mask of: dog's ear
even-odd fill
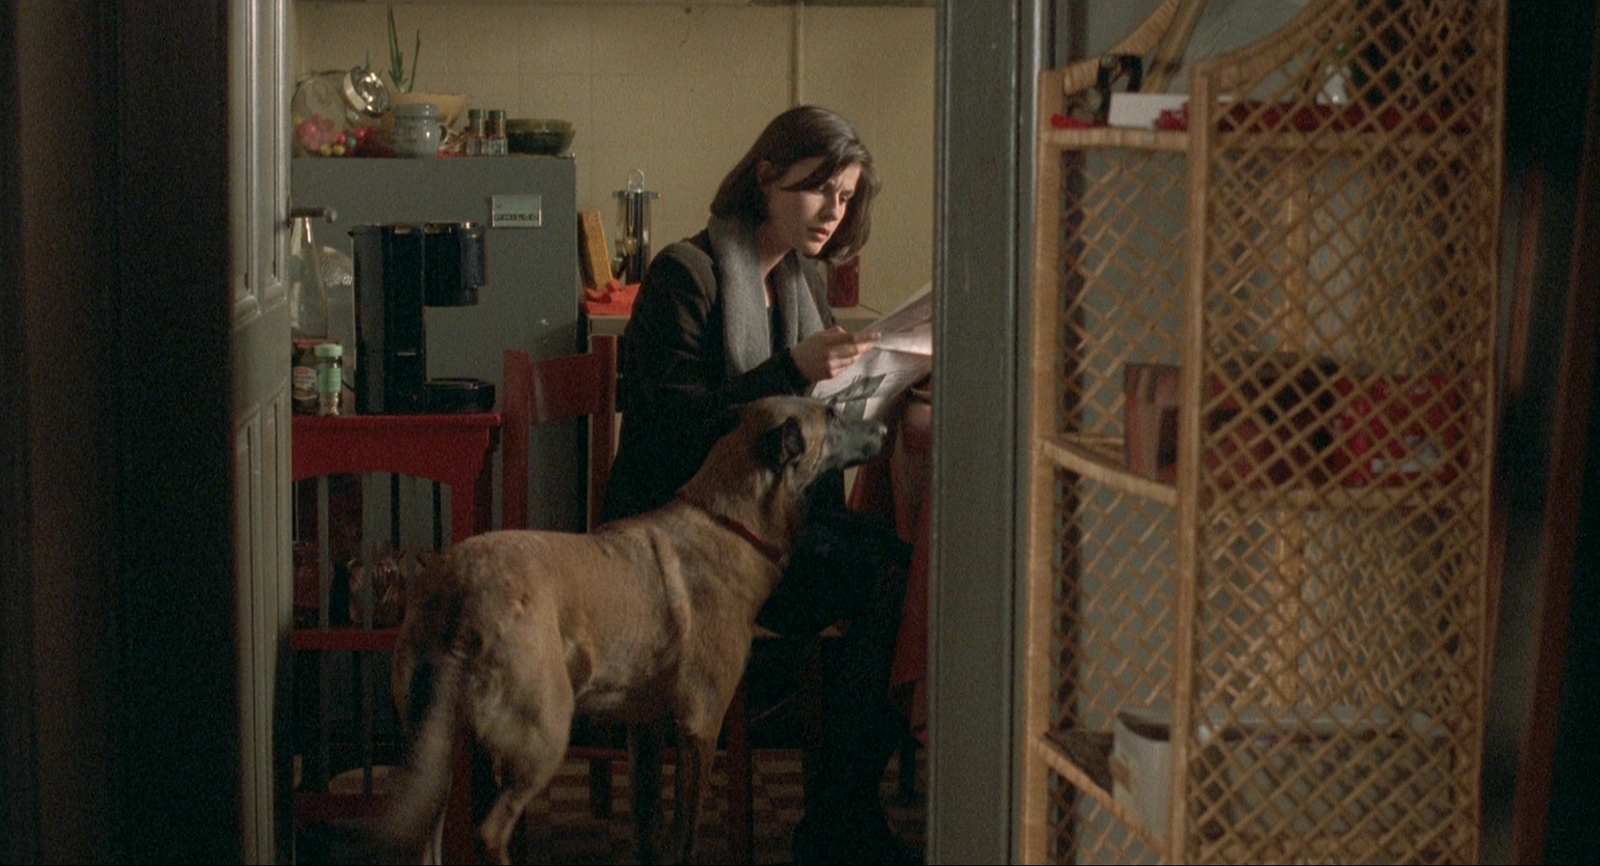
[[[792,417],[784,419],[782,424],[764,431],[756,441],[754,447],[755,454],[760,462],[776,470],[781,469],[805,453],[805,440],[799,419]]]

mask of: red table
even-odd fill
[[[490,528],[493,492],[491,456],[497,444],[501,417],[498,413],[461,413],[452,414],[293,416],[293,478],[297,481],[331,474],[385,472],[409,475],[444,483],[450,486],[453,543]]]
[[[498,413],[455,413],[333,416],[293,415],[292,476],[295,481],[335,474],[397,473],[431,480],[449,485],[452,519],[452,544],[491,528],[493,492],[492,455],[498,443],[501,417]],[[465,863],[478,861],[471,821],[471,795],[466,754],[462,751],[455,759],[455,775],[446,812],[442,855],[446,863]],[[291,631],[291,647],[296,650],[386,651],[394,648],[399,629],[302,628]],[[297,793],[296,808],[301,816],[342,817],[370,812],[376,808],[376,798],[316,793]]]

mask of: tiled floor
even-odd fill
[[[798,702],[794,698],[801,645],[778,641],[758,643],[750,661],[750,731],[754,769],[753,861],[758,864],[791,863],[790,836],[803,811],[802,774],[797,746],[801,739]],[[595,819],[588,810],[588,762],[569,759],[546,792],[532,806],[526,843],[517,859],[522,862],[557,864],[634,864],[631,785],[625,760],[613,762],[613,814],[606,820]],[[890,759],[882,786],[883,799],[894,829],[903,842],[920,849],[924,841],[926,776],[925,749],[916,750],[915,784],[909,796],[903,796],[898,783],[899,759]],[[705,864],[731,863],[726,822],[725,771],[720,753],[713,771],[712,788],[703,811],[695,862]],[[374,696],[382,733],[376,755],[380,763],[393,760],[392,732],[395,725],[386,693]],[[315,829],[309,829],[296,846],[300,864],[336,861],[334,857],[321,856]],[[671,761],[663,768],[663,825],[671,826]],[[333,692],[348,695],[349,682],[341,681]],[[311,736],[316,727],[308,719],[303,736]],[[307,694],[315,694],[316,679],[307,680]],[[343,776],[345,784],[357,784],[350,771]],[[386,676],[375,681],[382,687]]]
[[[524,836],[514,855],[515,862],[535,864],[636,864],[633,844],[631,784],[624,760],[613,763],[613,810],[609,819],[596,819],[589,810],[588,762],[568,759],[548,790],[531,807]],[[753,863],[778,864],[793,862],[789,840],[803,810],[802,773],[798,749],[757,747],[752,753],[754,774],[753,807]],[[898,785],[899,760],[890,761],[882,786],[882,797],[894,832],[907,845],[920,849],[925,839],[926,750],[916,751],[915,786],[908,796]],[[712,789],[703,812],[695,864],[733,864],[728,845],[725,768],[720,754],[713,771]],[[299,863],[345,862],[322,854],[317,829],[308,827],[298,843]],[[672,765],[664,767],[662,816],[664,828],[671,825]]]
[[[601,821],[589,814],[587,764],[569,760],[549,790],[532,809],[528,844],[521,859],[531,863],[564,864],[634,864],[629,779],[622,761],[613,766],[614,810],[609,820]],[[802,812],[801,768],[798,751],[790,749],[756,749],[753,756],[755,770],[754,811],[754,863],[773,864],[793,862],[789,847],[791,833]],[[925,764],[918,750],[916,793],[907,801],[900,796],[896,761],[891,761],[883,783],[883,797],[894,830],[905,843],[920,848],[924,837]],[[725,800],[717,794],[727,789],[720,755],[713,773],[713,795],[709,797],[703,815],[695,862],[703,864],[730,864]],[[663,823],[671,821],[671,767],[664,780]]]

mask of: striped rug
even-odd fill
[[[625,762],[613,763],[613,813],[607,821],[594,818],[589,810],[588,762],[568,761],[549,789],[531,809],[519,862],[550,864],[635,864],[633,855],[631,789]],[[754,775],[754,863],[777,864],[792,862],[790,836],[803,811],[802,775],[799,751],[792,749],[757,749],[753,751]],[[895,835],[908,844],[920,848],[924,838],[925,761],[919,749],[916,762],[917,782],[907,798],[898,785],[898,761],[891,761],[881,790]],[[730,864],[725,799],[719,795],[727,789],[725,772],[720,754],[713,771],[713,789],[704,808],[695,862],[703,864]],[[670,825],[672,769],[670,762],[663,773],[663,825]]]

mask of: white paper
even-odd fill
[[[832,402],[845,416],[884,421],[899,395],[932,371],[932,303],[930,282],[916,292],[897,308],[862,330],[879,331],[881,336],[874,346],[838,375],[812,385],[811,396]]]

